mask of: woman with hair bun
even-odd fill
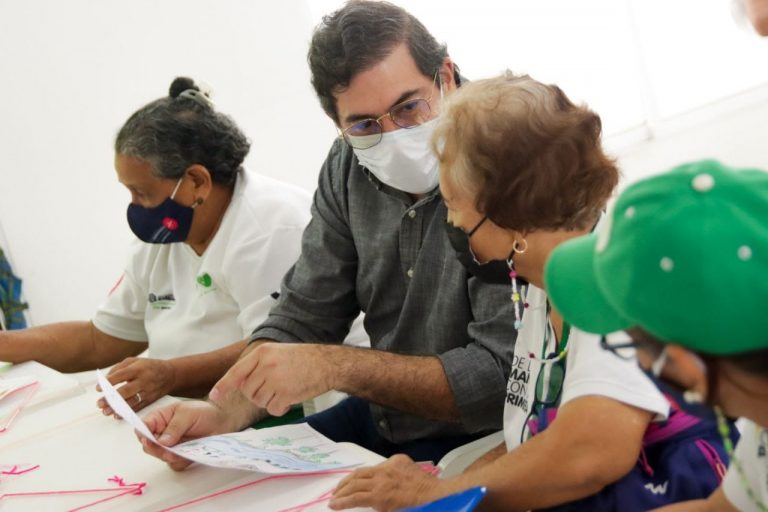
[[[33,359],[60,371],[75,372],[114,365],[108,377],[128,402],[136,411],[167,394],[202,397],[227,370],[245,347],[245,337],[266,318],[283,276],[300,254],[300,237],[309,218],[309,193],[266,177],[246,172],[242,165],[251,145],[232,118],[216,110],[208,95],[189,78],[175,78],[168,96],[153,101],[135,112],[120,129],[115,142],[115,164],[118,180],[131,192],[127,215],[128,223],[137,238],[123,274],[91,321],[65,322],[10,332],[0,332],[0,360],[18,363]],[[98,402],[105,414],[113,413],[104,401]],[[147,349],[147,357],[135,357]]]

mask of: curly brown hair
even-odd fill
[[[475,208],[501,227],[522,232],[564,229],[568,230],[589,228],[598,218],[619,180],[619,172],[614,161],[605,154],[601,146],[601,122],[599,116],[584,106],[576,106],[556,85],[546,85],[525,75],[519,76],[508,71],[499,77],[471,82],[464,85],[447,101],[433,138],[433,148],[440,159],[442,174],[475,198]]]

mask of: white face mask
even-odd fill
[[[432,151],[430,141],[438,119],[433,119],[421,125],[407,129],[403,128],[392,132],[384,133],[379,143],[367,149],[357,149],[353,150],[360,164],[365,167],[383,183],[396,189],[413,194],[420,194],[430,191],[438,185],[439,175],[439,163],[436,156]]]

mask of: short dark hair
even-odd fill
[[[324,111],[338,124],[339,120],[334,94],[346,88],[355,75],[370,68],[384,59],[401,43],[406,43],[410,53],[421,73],[430,78],[435,77],[448,53],[446,45],[438,43],[419,20],[402,8],[384,1],[350,0],[342,8],[324,17],[314,31],[308,55],[312,83]]]
[[[596,222],[618,182],[619,173],[614,161],[605,154],[601,146],[601,122],[599,116],[584,106],[576,106],[557,86],[543,84],[526,75],[515,75],[509,71],[501,76],[467,83],[447,100],[433,137],[433,148],[439,157],[443,174],[475,198],[475,208],[500,227],[526,232],[562,229],[586,229]]]
[[[147,160],[152,166],[154,174],[161,178],[171,179],[180,177],[189,166],[196,164],[206,167],[215,183],[232,185],[250,148],[250,142],[230,117],[214,110],[213,105],[191,78],[179,77],[170,85],[169,96],[155,100],[135,112],[124,124],[116,137],[115,153]]]

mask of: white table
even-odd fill
[[[146,483],[141,495],[127,495],[84,509],[88,511],[149,511],[162,510],[211,493],[256,481],[265,476],[249,472],[200,466],[193,466],[182,472],[174,472],[160,461],[145,454],[128,423],[103,416],[95,404],[98,394],[89,388],[74,396],[51,402],[23,412],[9,432],[0,435],[0,465],[39,465],[38,469],[19,475],[0,475],[0,494],[28,492],[117,488],[118,484],[107,480],[118,475],[126,484]],[[174,509],[186,511],[223,510],[280,511],[319,497],[334,488],[337,481],[345,475],[308,476],[262,481],[199,503]],[[110,490],[86,495],[61,495],[41,497],[10,497],[0,500],[0,511],[27,511],[68,510],[118,494]],[[367,463],[375,464],[383,460],[380,456],[357,446]],[[313,506],[291,512],[327,510],[327,501]]]

